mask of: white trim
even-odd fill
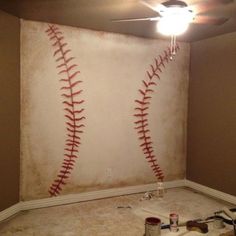
[[[21,211],[54,206],[75,203],[85,201],[98,199],[118,196],[138,193],[156,190],[157,186],[156,182],[151,184],[141,185],[135,186],[131,186],[119,188],[108,189],[89,192],[74,194],[70,194],[56,197],[33,200],[21,202],[14,205],[0,212],[0,222],[20,212]],[[188,180],[177,180],[175,181],[165,182],[165,188],[185,187],[186,186],[215,198],[217,198],[231,203],[236,205],[236,196],[231,195],[202,185]]]
[[[157,189],[157,185],[156,183],[152,183],[152,184],[141,185],[116,188],[87,192],[75,194],[71,194],[60,196],[48,198],[41,199],[22,202],[22,206],[23,210],[28,210],[53,206],[68,204],[80,202],[105,198],[118,196],[139,193],[148,191],[152,191]],[[165,188],[169,188],[180,187],[184,186],[185,182],[184,180],[177,180],[175,181],[165,182]]]
[[[0,222],[1,222],[10,217],[18,213],[22,210],[21,207],[21,203],[18,203],[0,212]]]
[[[118,196],[139,193],[148,191],[152,191],[157,189],[156,182],[151,184],[141,185],[118,188],[108,189],[89,192],[75,194],[71,194],[55,197],[40,199],[36,200],[24,201],[16,204],[0,212],[0,222],[24,210],[29,210],[38,208],[42,208],[60,205],[80,202],[85,201],[98,199]],[[185,183],[184,180],[177,180],[175,181],[165,182],[165,188],[183,187]]]
[[[226,201],[235,205],[236,205],[236,196],[231,195],[211,188],[197,183],[189,180],[185,180],[185,186],[193,189],[203,193],[212,197]]]

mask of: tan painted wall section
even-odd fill
[[[0,211],[18,202],[19,198],[19,180],[20,158],[20,77],[20,24],[19,19],[0,11],[0,141]]]
[[[218,190],[231,194],[236,195],[236,102],[236,33],[231,33],[191,44],[191,60],[190,81],[189,96],[188,131],[187,178],[191,180]]]

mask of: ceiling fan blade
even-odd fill
[[[139,21],[157,21],[161,18],[159,17],[145,17],[143,18],[133,18],[119,19],[113,19],[110,21],[115,22],[124,22]]]
[[[215,8],[219,7],[226,4],[232,3],[235,1],[233,0],[209,0],[207,1],[203,1],[197,2],[190,6],[191,10],[192,10],[196,13],[203,13],[214,9]]]
[[[158,4],[157,1],[153,0],[140,0],[140,3],[146,6],[159,14],[160,5],[162,4]]]
[[[229,18],[219,17],[202,16],[201,16],[196,16],[196,18],[190,23],[197,24],[201,24],[216,25],[221,25],[225,23],[225,22],[229,20]]]

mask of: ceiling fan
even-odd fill
[[[190,5],[181,0],[170,0],[160,3],[156,0],[141,0],[140,3],[150,8],[156,12],[158,16],[154,17],[133,18],[119,19],[115,19],[111,20],[114,22],[137,21],[147,21],[145,20],[154,21],[158,21],[167,15],[176,15],[180,16],[187,15],[192,17],[191,22],[189,23],[200,24],[220,25],[226,22],[230,18],[221,17],[207,16],[207,12],[212,10],[215,8],[234,2],[234,0],[206,0],[198,1]]]
[[[215,8],[234,2],[234,0],[212,0],[198,1],[190,5],[185,2],[181,0],[168,0],[158,4],[158,0],[140,0],[140,3],[150,8],[158,14],[154,17],[133,18],[119,19],[115,19],[111,21],[116,22],[139,21],[157,21],[157,29],[161,34],[171,36],[171,54],[173,55],[175,54],[176,40],[176,36],[182,34],[187,30],[190,23],[197,24],[221,25],[230,19],[229,18],[213,16],[206,14]]]

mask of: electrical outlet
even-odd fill
[[[107,168],[106,171],[106,176],[109,178],[113,177],[112,176],[112,168]]]

